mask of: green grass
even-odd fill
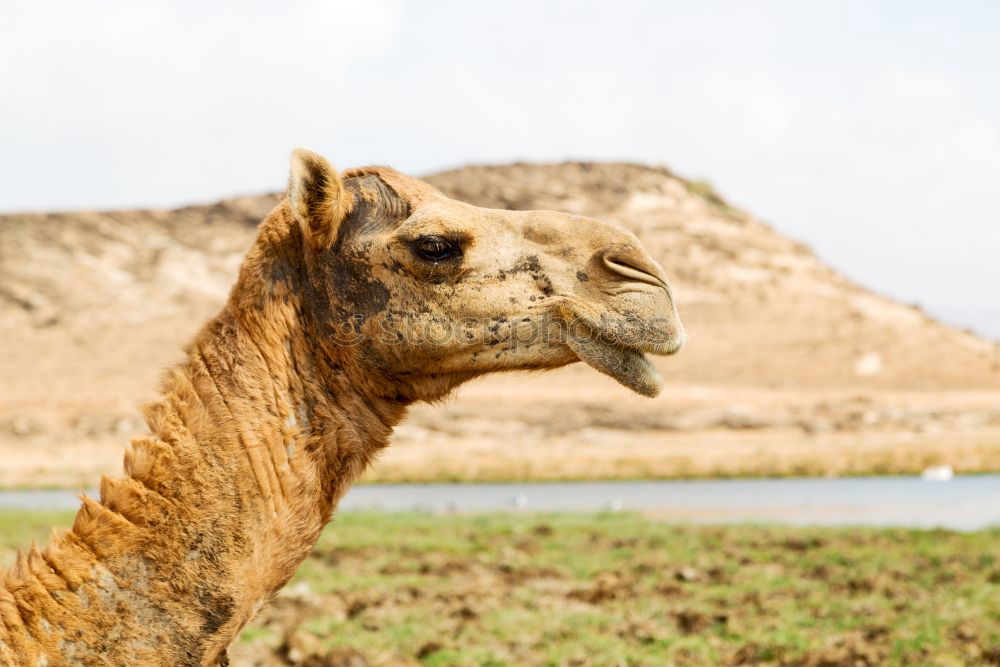
[[[694,526],[663,523],[632,514],[574,515],[497,514],[469,516],[451,515],[347,513],[336,518],[284,594],[245,631],[233,659],[252,657],[274,665],[289,655],[298,660],[359,652],[375,665],[406,660],[432,665],[613,664],[940,664],[1000,664],[1000,529],[969,534],[895,529],[842,529],[763,526]],[[44,534],[40,527],[63,515],[0,514],[0,548]]]
[[[16,548],[27,548],[33,540],[41,546],[46,543],[54,527],[68,527],[72,522],[75,512],[52,511],[28,511],[0,509],[0,568],[8,565],[12,562]]]
[[[684,182],[689,193],[701,197],[712,205],[726,212],[736,212],[715,189],[711,183],[705,180],[690,180]]]

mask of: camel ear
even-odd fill
[[[326,248],[332,246],[340,224],[352,209],[353,199],[345,190],[342,181],[334,169],[321,155],[298,147],[292,153],[288,195],[293,214],[299,222],[307,239],[316,246]]]

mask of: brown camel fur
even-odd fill
[[[124,478],[102,478],[99,501],[85,497],[71,530],[55,535],[44,550],[32,546],[0,580],[0,663],[20,665],[212,665],[226,662],[225,649],[248,621],[286,583],[313,546],[341,496],[380,451],[412,401],[440,399],[465,380],[494,371],[555,368],[581,359],[641,394],[656,395],[662,380],[643,353],[670,354],[680,348],[684,335],[664,273],[629,232],[610,224],[557,212],[487,210],[451,200],[424,183],[384,167],[354,169],[339,176],[321,156],[300,149],[294,153],[288,195],[263,222],[224,309],[197,334],[183,363],[165,373],[161,398],[143,409],[151,435],[134,439],[124,456]]]

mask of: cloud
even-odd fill
[[[0,31],[0,76],[18,92],[5,114],[22,114],[86,124],[188,124],[244,98],[266,106],[286,107],[290,94],[307,104],[328,100],[351,62],[381,53],[394,41],[398,26],[394,8],[382,1],[363,2],[313,0],[287,3],[176,3],[163,0],[122,0],[94,5],[86,2],[46,3],[36,10],[24,5]],[[328,81],[316,80],[317,71],[329,77]]]
[[[266,187],[258,178],[242,182],[225,177],[228,171],[242,177],[238,164],[263,150],[274,150],[283,159],[297,139],[348,119],[353,112],[349,99],[359,94],[350,68],[385,53],[398,40],[400,12],[396,4],[383,0],[312,0],[284,3],[246,2],[200,3],[159,0],[121,0],[101,3],[69,1],[18,5],[0,26],[0,85],[8,93],[0,110],[0,143],[21,160],[0,162],[0,179],[24,183],[3,207],[43,207],[74,205],[73,199],[61,201],[50,191],[53,168],[67,172],[104,171],[118,179],[116,195],[100,203],[107,205],[154,203],[170,196],[212,196],[236,189]]]

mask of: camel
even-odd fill
[[[133,438],[124,456],[124,477],[102,477],[99,501],[85,496],[70,530],[55,533],[44,550],[32,545],[0,579],[0,663],[16,665],[227,665],[226,649],[249,620],[281,589],[312,549],[342,495],[388,443],[390,433],[414,401],[438,401],[464,382],[491,372],[552,369],[581,360],[642,395],[656,396],[663,380],[645,354],[673,355],[685,337],[666,275],[630,232],[610,223],[558,212],[488,210],[450,199],[423,182],[386,167],[365,167],[337,173],[322,156],[299,148],[293,154],[287,194],[262,223],[225,306],[188,344],[184,361],[164,374],[160,399],[142,408],[151,435]]]

